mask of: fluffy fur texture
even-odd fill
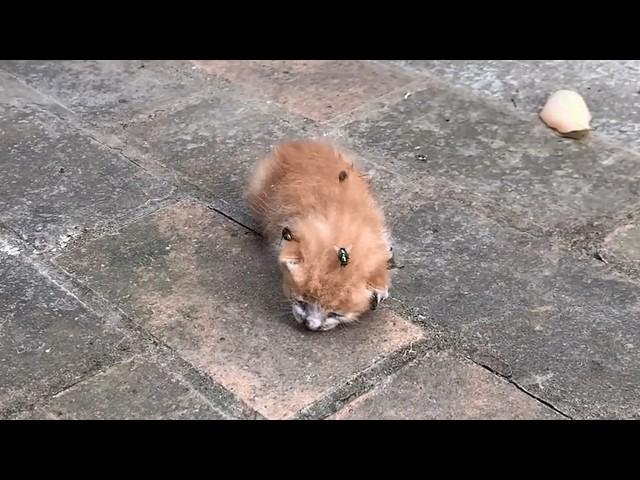
[[[277,250],[279,262],[283,275],[283,291],[292,302],[293,316],[311,330],[328,330],[342,323],[351,322],[386,298],[390,284],[389,265],[393,258],[382,212],[373,197],[366,177],[353,163],[346,153],[327,143],[319,141],[297,141],[281,144],[256,166],[248,191],[248,202],[265,235]]]

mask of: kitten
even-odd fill
[[[390,241],[385,227],[383,214],[372,195],[366,176],[356,167],[346,153],[325,142],[309,140],[287,142],[276,147],[269,156],[258,163],[249,184],[248,203],[267,238],[276,248],[283,277],[283,291],[292,304],[293,317],[308,329],[325,331],[353,321],[366,311],[375,309],[381,301],[387,298],[390,285],[390,269],[393,262]]]

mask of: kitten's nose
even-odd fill
[[[308,330],[314,331],[319,329],[321,327],[322,323],[318,318],[314,317],[307,317],[304,322],[305,326]]]

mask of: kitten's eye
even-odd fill
[[[297,302],[296,300],[296,305],[302,309],[302,310],[306,311],[308,308],[308,303],[304,301],[298,300]]]
[[[293,237],[291,232],[289,228],[287,227],[285,227],[282,231],[282,237],[284,240],[289,241],[293,240]]]

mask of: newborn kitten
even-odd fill
[[[374,310],[381,301],[387,298],[390,284],[390,267],[393,261],[390,242],[384,223],[384,216],[372,195],[365,175],[356,168],[346,154],[330,144],[319,141],[292,141],[277,146],[268,157],[258,163],[248,188],[248,202],[265,235],[277,250],[279,263],[283,274],[283,291],[292,303],[293,316],[310,330],[330,330],[338,325],[353,321],[369,309]]]

